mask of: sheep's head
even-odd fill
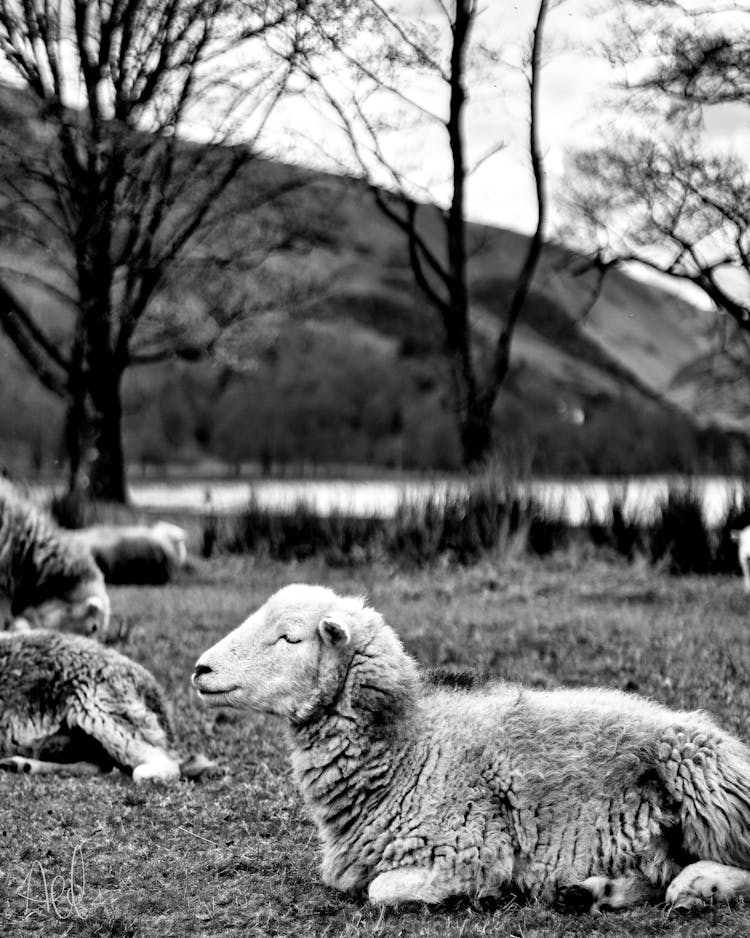
[[[49,598],[35,605],[27,607],[13,617],[11,628],[15,630],[38,628],[101,637],[107,632],[110,616],[110,603],[103,577],[99,573],[96,577],[83,581],[62,596]]]
[[[192,681],[200,696],[210,704],[248,708],[282,715],[296,723],[303,723],[323,708],[335,706],[367,710],[382,715],[413,693],[416,682],[416,669],[395,635],[378,614],[357,597],[341,597],[323,587],[296,584],[281,589],[242,624],[198,659]]]
[[[153,533],[167,548],[170,557],[178,568],[184,567],[187,559],[187,535],[185,530],[177,525],[169,522],[159,521],[154,524],[152,528]]]

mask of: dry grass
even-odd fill
[[[552,559],[402,573],[387,567],[334,571],[312,561],[303,565],[254,564],[246,558],[226,558],[202,566],[188,579],[165,588],[113,589],[113,607],[133,625],[123,650],[152,669],[168,689],[186,747],[204,751],[229,767],[229,777],[200,784],[138,787],[119,775],[97,780],[57,780],[0,775],[0,934],[7,936],[277,936],[425,936],[443,938],[495,935],[541,938],[556,936],[732,936],[750,934],[750,909],[722,907],[683,917],[648,908],[618,915],[567,917],[537,905],[498,903],[480,908],[461,903],[438,910],[383,914],[321,886],[317,876],[317,841],[291,782],[281,726],[273,719],[204,710],[189,691],[188,678],[195,657],[282,584],[296,580],[324,582],[339,590],[367,591],[424,665],[458,662],[537,686],[590,683],[637,690],[672,706],[706,707],[730,729],[745,736],[750,699],[749,601],[737,579],[662,578],[649,569],[555,555]]]

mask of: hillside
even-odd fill
[[[256,340],[262,329],[251,316],[220,345],[218,358],[194,366],[172,363],[131,371],[125,386],[128,459],[147,465],[218,457],[236,464],[253,459],[278,469],[287,463],[355,462],[424,469],[458,468],[458,446],[450,410],[439,320],[413,282],[402,237],[379,213],[366,187],[347,178],[309,173],[307,186],[266,213],[263,224],[296,228],[292,245],[272,260],[276,280],[308,283],[305,318],[295,315],[295,299],[288,299],[281,331],[269,345]],[[698,423],[683,407],[689,400],[689,389],[671,390],[673,375],[702,350],[703,315],[675,295],[616,271],[608,277],[599,301],[588,310],[592,280],[574,274],[576,256],[552,245],[546,251],[516,337],[512,372],[495,411],[501,451],[537,471],[610,473],[732,468],[745,456],[745,445],[710,428],[718,413],[703,412]],[[61,405],[40,389],[5,338],[0,335],[0,438],[6,463],[48,466],[60,455]],[[488,356],[496,338],[506,296],[524,254],[526,238],[512,231],[476,226],[472,230],[471,294],[477,351]],[[214,237],[252,245],[258,219],[244,209],[261,188],[305,171],[284,164],[254,161],[226,195],[228,225]],[[17,92],[0,88],[0,121],[24,145],[35,146],[40,132],[27,100]],[[64,314],[51,296],[20,278],[8,281],[55,333],[65,334]],[[0,267],[40,272],[55,286],[62,280],[43,255],[21,254],[12,237],[0,240]],[[199,283],[173,286],[165,301],[199,319],[207,301]],[[423,235],[437,247],[440,220],[436,209],[423,209]],[[240,295],[251,297],[259,285],[243,273],[234,285]]]

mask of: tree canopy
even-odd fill
[[[126,495],[121,430],[121,380],[126,368],[175,357],[198,358],[224,322],[224,311],[206,300],[178,310],[169,304],[170,285],[192,283],[197,297],[208,272],[215,281],[235,261],[257,260],[253,252],[214,235],[231,225],[232,212],[259,210],[280,193],[263,188],[237,191],[238,174],[258,155],[256,144],[269,114],[284,90],[289,68],[267,54],[264,40],[299,11],[295,0],[57,0],[0,0],[0,58],[34,103],[31,111],[6,128],[0,141],[0,233],[12,246],[0,275],[0,324],[40,381],[65,401],[72,484],[90,484],[96,494],[123,501]],[[55,311],[50,317],[42,307],[40,291]],[[302,183],[286,180],[283,192]]]

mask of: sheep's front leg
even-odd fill
[[[81,777],[101,774],[102,768],[94,763],[86,762],[74,762],[68,763],[52,762],[20,756],[8,757],[0,760],[0,770],[23,774],[29,774],[33,775],[46,774]]]
[[[378,875],[371,883],[368,890],[368,898],[371,903],[390,906],[406,903],[416,903],[437,904],[451,894],[436,883],[437,877],[434,868],[406,867],[388,871]]]
[[[750,897],[750,871],[710,861],[699,861],[689,865],[670,883],[666,896],[668,904],[674,909],[687,909],[716,901],[728,901],[733,899]]]
[[[739,561],[743,576],[743,583],[745,592],[750,592],[750,556],[740,552],[739,557]]]
[[[653,886],[640,876],[631,875],[610,878],[605,876],[592,876],[580,883],[562,888],[558,891],[557,904],[562,911],[578,913],[585,912],[598,912],[622,910],[641,904],[661,902],[664,898],[664,888]]]

